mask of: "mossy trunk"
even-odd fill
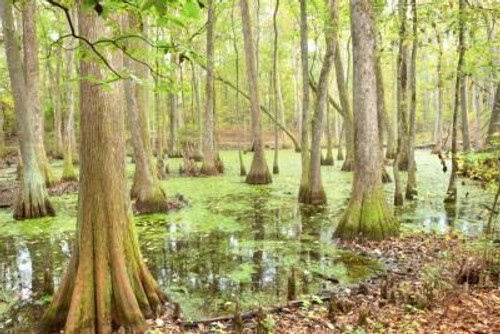
[[[377,240],[385,239],[398,233],[398,225],[392,214],[386,202],[381,181],[381,153],[378,134],[377,97],[375,66],[375,44],[373,4],[371,0],[351,1],[351,22],[353,41],[354,73],[354,105],[353,105],[356,135],[355,150],[355,167],[352,193],[348,206],[335,231],[334,236],[343,239],[363,238]]]
[[[75,142],[74,129],[74,94],[72,76],[72,71],[74,59],[72,48],[66,50],[66,105],[67,111],[65,129],[65,142],[62,181],[68,182],[69,181],[77,181],[78,179],[73,163],[73,143]]]
[[[132,200],[135,200],[135,207],[138,212],[142,213],[165,212],[167,209],[167,202],[166,195],[159,182],[157,168],[152,151],[150,137],[147,104],[147,92],[145,88],[130,78],[123,80],[123,85],[126,103],[129,125],[134,152],[135,164],[135,169],[134,178],[130,194]],[[125,56],[123,62],[124,66],[137,76],[145,81],[147,74],[145,67]],[[123,27],[125,31],[138,31],[140,27],[141,23],[138,17],[133,14],[129,14],[121,20],[123,20]],[[137,46],[132,44],[131,47]]]
[[[22,60],[16,34],[13,14],[12,9],[12,1],[0,1],[0,10],[2,18],[2,24],[6,55],[11,87],[12,91],[19,135],[21,161],[23,165],[23,170],[20,180],[20,188],[14,206],[14,214],[14,219],[35,218],[56,214],[49,200],[45,182],[35,150],[35,138],[33,133],[32,104],[28,102],[28,98],[27,85],[24,79]],[[33,2],[26,5],[35,11]]]
[[[124,129],[123,111],[118,102],[120,90],[116,83],[111,91],[106,91],[85,78],[103,80],[99,64],[93,59],[85,58],[80,60],[81,80],[80,85],[81,141],[79,204],[77,223],[77,238],[68,270],[41,323],[43,332],[55,332],[63,329],[65,333],[109,333],[121,327],[126,331],[135,332],[147,331],[148,326],[144,318],[154,316],[161,311],[165,297],[143,261],[130,210],[126,187]],[[82,36],[90,40],[101,38],[106,29],[104,22],[95,11],[84,10],[81,6],[79,14],[79,31]],[[120,54],[114,54],[112,65],[119,69]]]
[[[267,184],[272,182],[272,178],[265,157],[264,148],[262,138],[259,94],[258,87],[258,79],[252,30],[248,4],[248,0],[240,0],[241,13],[242,17],[244,42],[245,47],[246,67],[247,77],[249,86],[252,121],[252,129],[254,153],[250,170],[246,178],[246,183],[253,184]]]
[[[38,44],[36,26],[36,2],[33,0],[29,0],[24,4],[22,13],[23,19],[23,24],[24,78],[26,83],[27,105],[29,109],[32,120],[32,126],[34,138],[34,147],[39,165],[47,187],[53,187],[57,182],[52,172],[46,153],[43,134],[44,124],[43,113],[41,109],[38,93],[39,89],[38,82],[39,73],[38,52]]]
[[[218,170],[216,164],[215,157],[214,118],[214,40],[215,18],[214,0],[207,0],[208,10],[207,33],[207,61],[205,99],[204,131],[203,146],[203,160],[201,170],[201,174],[206,175],[218,175]]]

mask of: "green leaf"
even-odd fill
[[[181,14],[186,17],[193,19],[199,19],[201,15],[200,16],[201,11],[197,1],[193,0],[186,0],[186,2],[183,7],[181,11]]]

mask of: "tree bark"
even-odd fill
[[[300,202],[306,197],[310,189],[309,178],[309,158],[310,160],[309,146],[309,83],[308,38],[307,6],[307,0],[300,0],[300,40],[301,60],[302,82],[302,110],[301,133],[301,180],[298,197]]]
[[[442,149],[443,139],[443,117],[444,95],[444,80],[442,70],[443,72],[443,48],[441,40],[441,36],[436,27],[436,41],[438,45],[438,49],[437,66],[436,70],[437,72],[437,108],[435,126],[435,144],[432,152],[436,154],[440,154]]]
[[[326,20],[325,34],[326,48],[319,79],[316,97],[315,111],[312,122],[312,134],[311,149],[309,163],[309,170],[308,174],[309,178],[308,184],[309,188],[302,191],[299,200],[302,203],[316,205],[325,204],[327,201],[326,194],[323,187],[321,176],[321,142],[323,131],[323,118],[328,96],[328,84],[330,72],[332,67],[334,51],[336,43],[336,34],[332,32],[338,29],[338,4],[336,0],[326,0],[329,12],[329,20]]]
[[[0,3],[0,9],[7,62],[12,92],[14,100],[14,105],[19,135],[21,157],[23,168],[20,187],[14,207],[14,219],[35,218],[56,214],[49,200],[44,178],[40,168],[35,149],[35,137],[33,132],[32,105],[28,101],[27,83],[24,79],[22,59],[16,34],[12,9],[13,5],[11,0],[2,0]]]
[[[256,65],[254,45],[254,40],[252,32],[250,15],[249,13],[248,0],[240,0],[241,13],[242,17],[244,42],[245,48],[246,66],[247,78],[249,86],[251,111],[252,117],[252,130],[254,146],[254,153],[250,170],[246,178],[246,183],[253,184],[267,184],[272,182],[272,177],[268,168],[264,152],[264,148],[262,138],[260,108],[258,85],[258,75]]]
[[[71,181],[77,181],[78,179],[73,163],[73,152],[75,139],[74,130],[74,93],[72,77],[73,73],[74,52],[72,51],[73,43],[72,42],[70,46],[66,51],[66,110],[67,108],[66,116],[64,148],[64,156],[62,180],[66,182]]]
[[[487,136],[487,144],[490,146],[498,146],[498,141],[500,137],[500,82],[497,84],[495,96],[490,119],[489,124]]]
[[[375,50],[374,17],[373,2],[369,0],[351,0],[351,22],[353,45],[354,80],[353,84],[355,133],[355,148],[356,156],[354,161],[355,167],[352,194],[347,208],[337,227],[334,236],[344,239],[364,238],[378,240],[385,239],[398,233],[398,225],[387,205],[384,195],[381,178],[381,153],[378,134],[377,107],[377,95],[375,65]]]
[[[460,86],[460,92],[461,98],[460,96],[461,106],[461,127],[463,147],[463,152],[468,152],[471,150],[470,137],[469,128],[468,103],[467,80],[467,76],[464,75],[461,81]]]
[[[129,125],[134,152],[135,162],[135,169],[134,178],[130,194],[132,200],[135,200],[135,207],[138,212],[143,213],[166,212],[167,208],[167,204],[166,195],[159,182],[157,166],[156,166],[151,146],[148,117],[147,102],[147,90],[142,85],[137,83],[131,78],[126,78],[123,82]],[[129,57],[125,57],[122,64],[137,77],[142,80],[146,80],[147,72],[146,67],[139,63],[130,59]],[[133,31],[137,31],[140,27],[141,23],[139,18],[133,14],[128,14],[123,20],[123,27],[126,32]],[[137,48],[141,46],[136,42],[131,42],[128,46],[132,48]]]
[[[92,59],[84,58],[80,60],[80,75],[81,145],[79,203],[77,223],[77,238],[68,270],[42,321],[42,328],[46,333],[63,329],[65,333],[111,333],[114,328],[123,327],[125,331],[140,332],[147,330],[148,326],[145,321],[145,317],[151,317],[161,310],[165,297],[146,266],[140,251],[130,209],[126,188],[124,127],[123,110],[117,102],[121,97],[118,83],[112,84],[112,90],[107,91],[86,78],[104,79],[99,64]],[[99,40],[107,30],[104,22],[95,11],[86,10],[79,1],[79,34],[90,41]],[[118,68],[121,61],[121,53],[114,53],[111,63]],[[92,52],[85,43],[81,43],[88,52]]]
[[[408,0],[399,0],[399,18],[400,22],[399,39],[398,65],[397,72],[397,78],[398,86],[397,91],[398,105],[397,109],[398,121],[398,141],[399,151],[398,158],[399,170],[408,170],[408,138],[409,134],[408,125],[408,103],[407,99],[408,89],[408,66],[407,25],[406,27],[407,16]]]
[[[452,156],[452,168],[446,197],[444,200],[445,203],[455,204],[457,199],[457,188],[456,183],[458,168],[458,118],[460,102],[461,89],[464,73],[464,58],[465,54],[464,35],[464,28],[465,30],[463,14],[465,5],[464,0],[459,0],[458,45],[458,59],[456,79],[455,90],[455,96],[452,123],[452,146],[451,150]]]
[[[277,17],[279,8],[280,0],[276,0],[275,11],[274,9],[273,18],[274,41],[273,46],[273,69],[272,73],[273,81],[273,99],[275,115],[275,119],[281,118],[281,121],[284,125],[283,118],[278,110],[282,108],[279,102],[281,92],[279,79],[278,68],[278,34]],[[274,149],[273,170],[273,174],[279,174],[279,169],[278,156],[279,148],[278,127],[276,122],[274,128]]]
[[[341,168],[342,171],[353,171],[354,167],[354,132],[353,117],[349,101],[348,92],[344,75],[344,67],[342,63],[341,55],[338,40],[338,32],[334,32],[337,36],[335,37],[336,41],[334,55],[334,61],[337,80],[337,84],[341,107],[342,107],[344,120],[343,120],[345,148],[345,157],[344,162]]]
[[[483,144],[482,125],[481,118],[482,102],[480,88],[478,84],[474,80],[473,85],[473,103],[475,115],[476,129],[476,146],[479,151],[483,148]]]
[[[231,20],[233,39],[233,45],[235,56],[235,64],[236,84],[236,88],[235,92],[236,96],[236,116],[237,120],[240,120],[240,101],[239,94],[240,96],[239,83],[239,51],[237,41],[237,36],[235,26],[234,17],[234,13],[236,5],[236,0],[233,0],[232,10],[231,15]],[[238,146],[238,155],[240,167],[240,176],[246,176],[247,174],[245,166],[243,161],[242,150],[243,143],[240,142]],[[245,127],[244,121],[244,116],[242,119],[243,127]]]
[[[321,162],[322,165],[329,166],[333,166],[334,164],[333,149],[333,142],[332,127],[330,113],[330,105],[328,102],[326,105],[326,130],[325,128],[327,139],[327,151],[325,159]]]
[[[52,93],[54,96],[54,106],[53,110],[54,120],[55,144],[54,150],[54,154],[58,159],[64,154],[63,135],[63,102],[61,98],[63,96],[61,93],[61,71],[63,59],[62,57],[61,50],[56,50],[55,53],[56,59],[54,82],[54,90]]]
[[[379,117],[382,123],[378,125],[381,130],[385,129],[387,136],[386,134],[387,147],[385,157],[388,159],[394,159],[396,153],[395,138],[394,129],[392,121],[386,106],[383,74],[382,73],[381,58],[380,54],[377,54],[376,63],[376,70],[377,88],[379,111]],[[382,140],[384,135],[380,134]]]
[[[394,146],[389,144],[393,140],[392,127],[387,123],[389,123],[385,101],[385,95],[384,86],[381,67],[380,60],[380,54],[378,48],[376,50],[376,58],[375,67],[377,90],[377,110],[378,122],[379,138],[381,154],[382,183],[389,183],[392,181],[385,167],[383,145],[384,139],[383,133],[384,127],[387,131],[388,143],[388,151],[389,150],[389,146],[393,147]]]
[[[206,75],[205,108],[204,129],[203,152],[203,161],[201,169],[201,173],[205,175],[217,175],[218,173],[215,162],[214,131],[214,41],[215,17],[214,0],[207,0],[208,9],[207,32],[207,68]]]
[[[405,195],[406,199],[413,200],[418,195],[416,173],[417,170],[414,153],[414,146],[416,131],[416,76],[416,65],[418,41],[417,38],[417,9],[416,0],[411,0],[412,16],[412,46],[410,70],[410,90],[411,94],[410,105],[408,148],[408,172],[407,185]]]
[[[38,54],[38,44],[36,26],[36,4],[35,0],[27,0],[23,7],[23,26],[24,76],[26,84],[27,102],[28,107],[31,113],[33,129],[35,150],[39,164],[42,173],[47,187],[51,187],[55,185],[56,181],[52,172],[47,156],[44,144],[44,122],[38,94],[39,87],[38,86],[39,71]]]

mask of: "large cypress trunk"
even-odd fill
[[[155,163],[151,145],[148,116],[147,103],[147,91],[143,86],[134,82],[132,78],[124,80],[124,88],[129,124],[130,129],[133,135],[131,136],[134,150],[135,166],[134,180],[131,190],[131,197],[135,202],[136,210],[141,213],[163,212],[167,210],[166,194],[160,186],[157,167]],[[138,77],[144,80],[147,76],[146,67],[136,61],[132,61],[129,57],[124,57],[124,66]],[[124,20],[124,26],[126,30],[136,31],[140,26],[139,18],[130,14],[122,20]],[[140,45],[133,45],[137,48]]]
[[[339,223],[334,235],[343,239],[363,238],[380,240],[396,234],[398,230],[398,226],[389,209],[384,196],[381,178],[381,151],[379,146],[377,112],[377,96],[375,66],[375,45],[373,4],[371,0],[351,0],[351,22],[353,41],[354,73],[354,103],[353,107],[355,124],[355,167],[352,194],[347,208]]]
[[[108,92],[86,78],[104,79],[98,62],[88,58],[80,59],[80,69],[82,78],[80,82],[81,144],[79,203],[77,223],[77,237],[68,270],[42,321],[42,327],[47,332],[64,329],[65,333],[108,333],[120,327],[130,331],[141,332],[148,328],[144,317],[150,317],[161,309],[165,297],[144,263],[139,247],[130,209],[126,186],[124,128],[123,110],[117,102],[120,97],[120,90],[116,82]],[[86,11],[80,1],[79,32],[86,40],[94,41],[102,37],[106,27],[95,11]],[[119,67],[120,55],[115,54],[111,65]]]
[[[301,193],[300,202],[313,205],[323,204],[327,201],[321,178],[321,144],[324,113],[328,96],[328,85],[329,77],[332,66],[336,35],[332,32],[337,29],[338,21],[338,9],[336,0],[326,0],[329,10],[329,21],[325,30],[326,50],[322,64],[316,97],[315,111],[312,123],[312,137],[310,158],[309,165],[309,188],[305,191]]]
[[[240,0],[240,4],[242,17],[244,42],[245,47],[246,67],[247,76],[250,94],[250,101],[252,117],[252,129],[254,153],[250,170],[246,178],[246,183],[253,184],[267,184],[272,182],[272,178],[265,157],[262,136],[260,110],[260,105],[258,87],[258,75],[256,65],[254,46],[254,40],[252,32],[249,10],[247,0]]]
[[[14,219],[35,218],[55,214],[54,210],[49,200],[44,178],[40,169],[38,160],[36,156],[33,131],[33,120],[31,116],[32,111],[28,102],[27,88],[24,78],[22,60],[19,47],[15,33],[15,28],[11,0],[0,1],[0,9],[2,17],[2,25],[5,44],[5,49],[12,91],[14,99],[14,103],[19,135],[21,157],[23,168],[20,189],[14,207]]]
[[[201,169],[201,173],[205,175],[218,175],[218,170],[216,166],[215,155],[214,122],[214,40],[215,18],[214,0],[208,0],[207,43],[207,68],[206,73],[205,108],[204,129],[203,152],[203,161]]]
[[[40,105],[38,93],[39,88],[38,85],[39,72],[38,55],[38,44],[36,26],[36,0],[29,0],[24,3],[22,14],[23,14],[24,72],[24,76],[26,84],[27,104],[32,120],[34,139],[34,146],[41,171],[47,186],[50,187],[57,183],[52,172],[46,153],[43,134],[44,128],[43,114]]]

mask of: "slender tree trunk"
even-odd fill
[[[55,53],[56,58],[56,62],[54,82],[54,91],[51,93],[54,94],[54,102],[55,102],[53,110],[54,116],[55,147],[54,151],[55,157],[60,158],[63,154],[63,116],[63,102],[61,98],[63,96],[61,93],[61,79],[62,57],[61,50],[57,50]]]
[[[373,5],[372,0],[351,0],[351,10],[354,68],[353,96],[354,96],[355,145],[356,156],[354,162],[355,166],[352,192],[348,206],[336,229],[334,235],[342,239],[353,239],[358,237],[377,240],[384,239],[397,234],[398,226],[386,202],[383,190],[381,176],[381,152],[378,134],[377,95],[375,65],[376,60],[375,51],[375,27]]]
[[[294,55],[294,69],[293,73],[294,85],[294,102],[296,122],[297,127],[297,131],[299,135],[301,137],[302,133],[302,99],[300,95],[300,71],[301,67],[299,66],[299,62],[300,53],[296,58]],[[300,138],[301,143],[302,139]]]
[[[280,91],[278,73],[278,34],[277,17],[279,8],[280,0],[276,0],[275,11],[274,9],[273,18],[274,39],[273,48],[273,69],[272,73],[273,81],[273,99],[275,115],[276,120],[283,117],[279,116],[279,112],[280,104],[279,105]],[[278,128],[275,122],[274,129],[274,149],[273,170],[273,174],[279,174],[279,170],[278,155],[279,147]]]
[[[168,92],[169,110],[169,125],[170,129],[169,144],[168,153],[169,157],[179,157],[180,153],[178,145],[178,113],[177,106],[178,108],[177,99],[177,94],[173,92]],[[177,63],[175,58],[176,54],[172,53],[170,61],[171,65],[171,75],[172,81],[175,85],[177,82],[177,75],[176,71]]]
[[[14,219],[35,218],[56,214],[49,200],[44,178],[41,172],[35,150],[35,138],[33,132],[33,123],[31,106],[28,102],[28,94],[26,84],[23,73],[23,65],[15,29],[13,13],[12,9],[13,5],[11,0],[0,1],[0,11],[2,19],[2,25],[6,56],[10,80],[14,101],[14,105],[19,135],[21,157],[23,168],[20,187],[14,207]],[[29,6],[35,5],[33,4],[26,4]]]
[[[397,62],[396,81],[397,133],[398,131],[397,149],[393,167],[393,171],[395,183],[394,204],[396,206],[403,206],[403,198],[401,182],[399,172],[400,168],[406,170],[408,158],[407,151],[408,146],[406,113],[407,107],[407,49],[405,45],[406,37],[406,22],[407,0],[400,0],[398,5],[399,15],[400,16],[399,47]]]
[[[471,147],[470,142],[469,126],[468,105],[467,79],[467,76],[464,76],[461,81],[460,86],[460,95],[461,95],[460,99],[461,103],[461,126],[463,146],[463,151],[466,152],[470,151]]]
[[[73,42],[66,51],[66,110],[65,139],[63,170],[62,180],[67,182],[70,181],[77,181],[78,179],[73,163],[73,143],[75,142],[74,129],[74,104],[73,73],[74,52],[72,51]]]
[[[266,162],[262,137],[260,110],[260,106],[258,86],[258,76],[256,64],[252,30],[248,4],[248,0],[240,0],[241,13],[242,17],[244,42],[245,48],[247,78],[249,86],[252,117],[252,130],[254,146],[254,153],[250,170],[246,179],[246,183],[253,184],[267,184],[272,182],[272,177],[270,173]]]
[[[278,68],[277,75],[277,94],[279,106],[279,121],[286,127],[287,121],[286,123],[285,110],[285,106],[282,92],[281,81],[281,77],[279,69]],[[281,133],[282,146],[285,145],[286,136],[284,131],[279,132]],[[277,122],[275,122],[275,126],[278,127]]]
[[[342,123],[339,138],[338,145],[337,160],[340,161],[344,160],[344,156],[342,148],[342,139],[346,136],[344,135],[345,131],[345,125],[346,124]]]
[[[214,132],[214,41],[215,17],[214,0],[207,0],[208,10],[207,33],[207,60],[205,104],[204,136],[203,147],[203,163],[201,169],[201,173],[205,175],[214,175],[219,174],[215,164]]]
[[[160,310],[165,299],[164,295],[145,264],[140,251],[126,191],[124,128],[123,110],[116,101],[121,98],[118,83],[113,84],[112,90],[107,92],[86,78],[103,79],[99,64],[90,59],[81,59],[80,64],[81,77],[80,88],[81,131],[81,175],[79,195],[79,214],[77,220],[77,239],[68,270],[42,321],[42,327],[46,332],[57,331],[64,329],[64,333],[111,333],[114,328],[123,327],[125,331],[142,332],[148,328],[144,317],[151,317]],[[99,39],[106,30],[104,22],[95,11],[90,11],[80,7],[79,16],[79,33],[85,38],[92,41]],[[113,54],[113,64],[118,67],[122,54]]]
[[[386,106],[385,94],[384,81],[382,71],[381,58],[380,54],[377,54],[376,63],[376,70],[377,88],[379,111],[379,117],[382,123],[378,125],[381,129],[381,130],[385,129],[387,136],[387,147],[385,157],[388,159],[394,159],[396,153],[395,136],[393,123],[390,116]],[[379,137],[383,138],[382,133]]]
[[[329,11],[329,19],[325,31],[326,49],[321,69],[316,97],[315,111],[312,123],[312,135],[311,150],[309,164],[309,189],[303,191],[299,200],[303,203],[316,205],[325,204],[327,200],[323,186],[321,176],[321,142],[323,130],[323,125],[324,111],[327,103],[328,95],[328,84],[330,72],[332,67],[334,51],[337,34],[333,33],[338,27],[338,4],[336,0],[326,0]]]
[[[327,145],[327,149],[326,158],[322,161],[322,165],[329,166],[333,166],[334,164],[333,149],[332,127],[330,113],[330,105],[328,102],[326,105],[326,127]]]
[[[353,118],[350,106],[348,92],[344,75],[344,67],[342,63],[341,55],[338,40],[338,32],[334,32],[336,41],[334,55],[334,60],[338,91],[344,118],[343,122],[344,130],[345,147],[346,153],[344,162],[341,168],[342,171],[353,171],[354,167],[354,133]]]
[[[380,60],[380,54],[378,48],[377,49],[375,68],[377,89],[377,106],[378,124],[380,147],[381,151],[381,155],[382,183],[388,183],[392,181],[385,167],[384,157],[383,142],[383,130],[385,126],[388,139],[388,146],[387,150],[390,150],[389,146],[393,147],[392,143],[390,146],[389,142],[393,141],[392,127],[387,125],[389,123],[385,101],[385,95],[384,86],[381,67]]]
[[[457,72],[455,88],[455,96],[453,112],[452,127],[452,168],[446,197],[444,202],[453,204],[456,203],[457,197],[457,188],[456,183],[458,168],[458,118],[460,102],[461,89],[464,73],[464,58],[465,54],[464,35],[464,28],[465,30],[463,14],[465,5],[464,0],[460,0],[459,4],[458,41],[458,57]]]
[[[240,110],[239,87],[239,51],[237,41],[237,36],[235,27],[234,14],[235,9],[236,5],[236,0],[233,0],[232,10],[231,15],[231,19],[233,39],[233,45],[235,56],[235,63],[236,85],[236,116],[237,120],[240,120],[242,116],[240,116],[241,112]],[[242,146],[244,145],[241,141],[241,137],[240,137],[240,142],[238,145],[238,155],[240,167],[240,176],[246,176],[247,174],[245,166],[243,161],[242,150]],[[243,116],[242,122],[243,127],[245,127],[245,121]]]
[[[444,93],[443,59],[443,47],[441,41],[441,37],[439,33],[436,28],[436,39],[438,46],[437,69],[436,67],[437,75],[437,107],[435,129],[436,132],[435,137],[435,144],[433,149],[433,153],[440,154],[442,149],[443,139],[443,115],[444,97],[445,91]]]
[[[473,85],[473,105],[475,114],[476,130],[476,146],[478,150],[481,150],[483,146],[482,123],[481,120],[481,116],[482,104],[480,88],[478,84],[474,80]]]
[[[399,13],[400,25],[399,38],[400,36],[399,45],[397,79],[398,85],[397,92],[399,101],[398,106],[398,144],[400,147],[398,157],[399,170],[408,170],[408,143],[409,139],[408,120],[408,101],[407,97],[408,91],[408,63],[407,28],[406,24],[407,20],[407,16],[408,0],[399,0]]]
[[[35,150],[41,171],[48,188],[56,184],[47,156],[44,144],[44,122],[38,94],[39,87],[38,84],[39,73],[38,54],[38,45],[36,27],[36,5],[35,0],[29,0],[24,4],[23,11],[23,39],[24,45],[23,49],[24,53],[24,76],[26,84],[26,91],[28,100],[27,103],[31,113],[34,136],[34,140]]]
[[[487,136],[487,144],[490,146],[498,146],[497,140],[498,141],[500,137],[500,81],[497,85],[496,90],[494,101],[492,106],[492,110],[490,119],[489,124]]]
[[[414,150],[414,146],[416,131],[416,70],[417,48],[418,44],[417,35],[417,9],[416,0],[411,0],[412,16],[412,46],[410,70],[410,90],[411,94],[410,107],[410,117],[408,145],[408,176],[405,197],[409,200],[413,200],[418,195],[417,190],[417,184],[416,173],[417,169],[415,159]]]
[[[307,5],[307,0],[300,0],[300,41],[301,59],[302,81],[302,110],[301,133],[301,181],[299,191],[299,201],[306,197],[310,189],[309,178],[309,160],[310,156],[309,149],[309,82],[308,39]]]
[[[159,183],[157,166],[156,166],[152,150],[148,123],[147,95],[147,91],[142,85],[135,83],[133,79],[124,79],[123,83],[130,130],[132,134],[132,142],[134,150],[135,164],[135,169],[134,178],[130,194],[132,200],[135,200],[135,207],[138,212],[142,213],[165,212],[167,209],[166,195]],[[139,78],[146,81],[147,74],[146,67],[139,63],[132,60],[128,57],[125,57],[122,64]],[[141,24],[140,19],[133,14],[129,14],[123,19],[124,31],[137,31]],[[136,48],[140,47],[140,43],[132,42],[130,46]]]

